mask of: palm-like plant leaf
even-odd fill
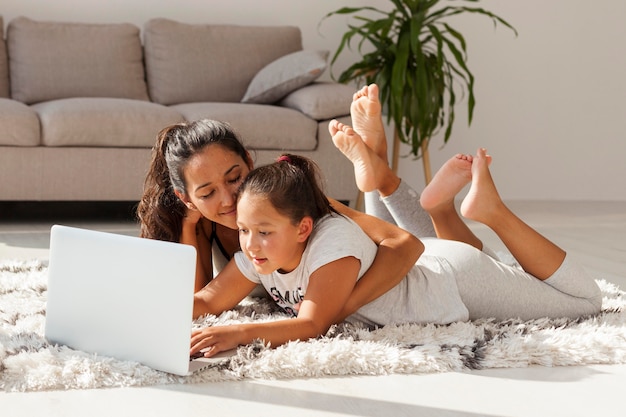
[[[361,60],[351,65],[339,75],[338,81],[344,83],[354,81],[379,84],[381,100],[388,112],[388,121],[393,120],[400,139],[411,146],[411,153],[417,157],[432,137],[444,128],[444,144],[449,140],[454,122],[458,90],[467,95],[468,124],[471,124],[476,101],[474,94],[474,77],[467,65],[467,47],[465,38],[446,21],[450,17],[469,13],[489,17],[496,26],[500,24],[510,29],[517,35],[516,30],[502,18],[482,8],[465,6],[458,3],[476,3],[480,0],[390,0],[395,6],[390,12],[371,7],[345,7],[329,13],[323,19],[336,15],[351,15],[356,23],[350,24],[331,60],[331,67],[346,48],[352,49],[352,42],[358,40],[357,50],[361,55]]]

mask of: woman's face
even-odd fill
[[[237,229],[236,218],[237,213],[236,206],[236,193],[239,186],[252,168],[252,162],[243,160],[239,155],[220,145],[214,144],[207,147],[195,156],[191,158],[184,171],[184,176],[187,192],[187,196],[183,199],[185,203],[191,203],[207,219],[233,229]]]

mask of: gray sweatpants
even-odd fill
[[[519,268],[500,261],[489,249],[485,248],[481,251],[467,244],[437,239],[427,239],[426,253],[442,258],[452,267],[461,299],[469,311],[469,319],[493,317],[500,320],[511,318],[520,318],[525,320],[544,317],[577,317],[590,314],[596,314],[601,310],[602,299],[600,290],[596,283],[568,254],[559,269],[549,278],[543,281],[538,279]],[[394,194],[382,198],[376,193],[365,193],[366,212],[380,218],[395,224],[420,238],[436,237],[430,216],[420,207],[419,194],[402,182]]]
[[[574,259],[568,254],[561,265],[553,275],[545,280],[539,280],[519,267],[506,264],[467,244],[440,239],[425,238],[426,254],[443,259],[451,268],[462,301],[468,309],[470,319],[493,318],[500,320],[515,318],[526,320],[545,317],[568,317],[572,318],[599,313],[602,302],[601,292],[596,283]]]
[[[403,181],[402,181],[396,191],[391,195],[381,198],[377,191],[365,193],[364,198],[366,213],[396,225],[420,238],[425,237],[437,237],[430,216],[421,206],[419,201],[420,195]]]

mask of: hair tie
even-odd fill
[[[277,160],[277,162],[286,162],[290,164],[292,163],[292,161],[290,157],[286,155],[281,155]]]

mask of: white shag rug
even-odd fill
[[[598,280],[604,296],[602,314],[579,319],[542,319],[523,322],[516,320],[501,322],[486,320],[454,323],[450,325],[402,325],[370,330],[349,325],[333,326],[325,337],[303,342],[294,342],[272,349],[259,343],[239,348],[236,356],[192,376],[181,377],[157,371],[134,362],[127,362],[73,350],[67,347],[48,344],[44,337],[47,273],[47,264],[36,261],[24,262],[5,262],[0,263],[0,389],[7,391],[31,391],[114,387],[252,379],[277,379],[353,375],[416,374],[474,369],[524,367],[535,364],[549,366],[626,363],[626,293],[604,280]],[[217,317],[211,316],[196,321],[195,325],[208,325],[284,319],[268,300],[247,300],[238,307]]]

